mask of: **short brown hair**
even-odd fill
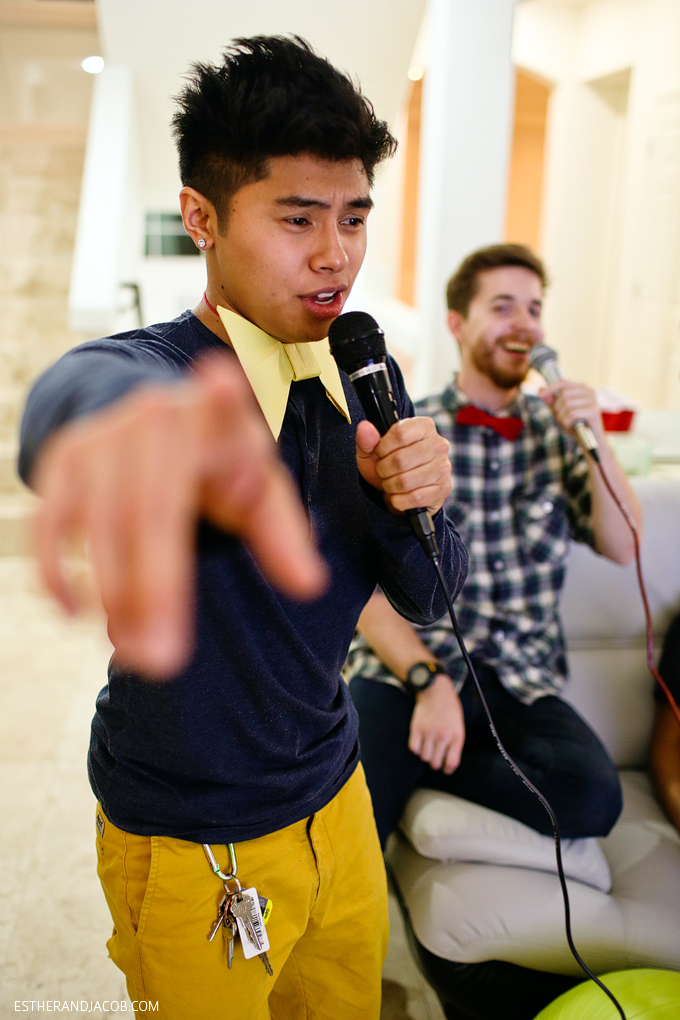
[[[481,273],[506,266],[518,266],[532,271],[539,277],[543,290],[548,284],[548,276],[541,260],[529,247],[518,244],[507,243],[493,245],[477,250],[466,257],[448,282],[446,292],[448,310],[456,310],[466,318],[471,303],[479,288],[478,278]]]

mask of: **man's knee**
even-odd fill
[[[604,745],[588,724],[569,706],[560,699],[546,699],[541,709],[550,711],[553,737],[555,717],[558,719],[563,740],[550,741],[554,768],[562,777],[559,784],[562,788],[563,835],[568,838],[601,837],[608,835],[619,817],[623,806],[621,786],[617,768]]]
[[[616,769],[614,767],[601,779],[600,788],[600,794],[596,806],[596,811],[598,818],[593,817],[594,823],[598,821],[597,830],[592,835],[603,836],[608,835],[621,814],[623,803],[622,791],[619,776]]]
[[[619,817],[623,806],[621,785],[616,767],[611,763],[607,763],[607,767],[584,774],[581,778],[580,787],[573,790],[573,800],[570,813],[573,820],[568,833],[563,833],[570,838],[603,837],[608,835]]]

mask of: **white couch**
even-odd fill
[[[644,615],[634,565],[621,569],[582,546],[573,545],[561,608],[567,640],[570,678],[564,694],[600,735],[620,769],[624,793],[624,812],[608,838],[598,841],[611,874],[610,892],[573,879],[568,880],[574,938],[581,955],[596,973],[640,966],[680,970],[680,837],[666,820],[649,786],[645,765],[653,715],[652,680],[646,666]],[[446,842],[440,826],[447,812],[459,822],[466,803],[433,791],[418,791],[406,809],[400,833],[389,844],[387,859],[421,965],[436,987],[448,978],[438,963],[472,964],[496,959],[535,971],[561,975],[583,976],[566,943],[562,899],[556,874],[541,869],[527,829],[527,847],[508,846],[507,833],[499,832],[496,848],[486,852],[493,838],[464,841],[459,833],[445,852],[447,859],[436,859]],[[656,660],[669,619],[680,607],[680,479],[647,478],[635,481],[644,512],[642,563],[654,626]],[[504,849],[515,866],[489,862],[503,860]],[[483,1016],[454,1010],[446,1016]],[[601,870],[592,881],[603,886]],[[491,817],[485,835],[495,826]],[[479,817],[469,822],[479,828]]]

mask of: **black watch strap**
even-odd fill
[[[409,691],[415,694],[427,689],[434,681],[435,677],[441,673],[447,673],[444,666],[440,661],[420,661],[412,665],[407,672],[404,685]]]

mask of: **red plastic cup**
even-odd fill
[[[605,431],[616,432],[626,432],[630,430],[632,423],[634,414],[634,410],[623,410],[616,412],[611,412],[603,411],[602,416],[603,426]]]

